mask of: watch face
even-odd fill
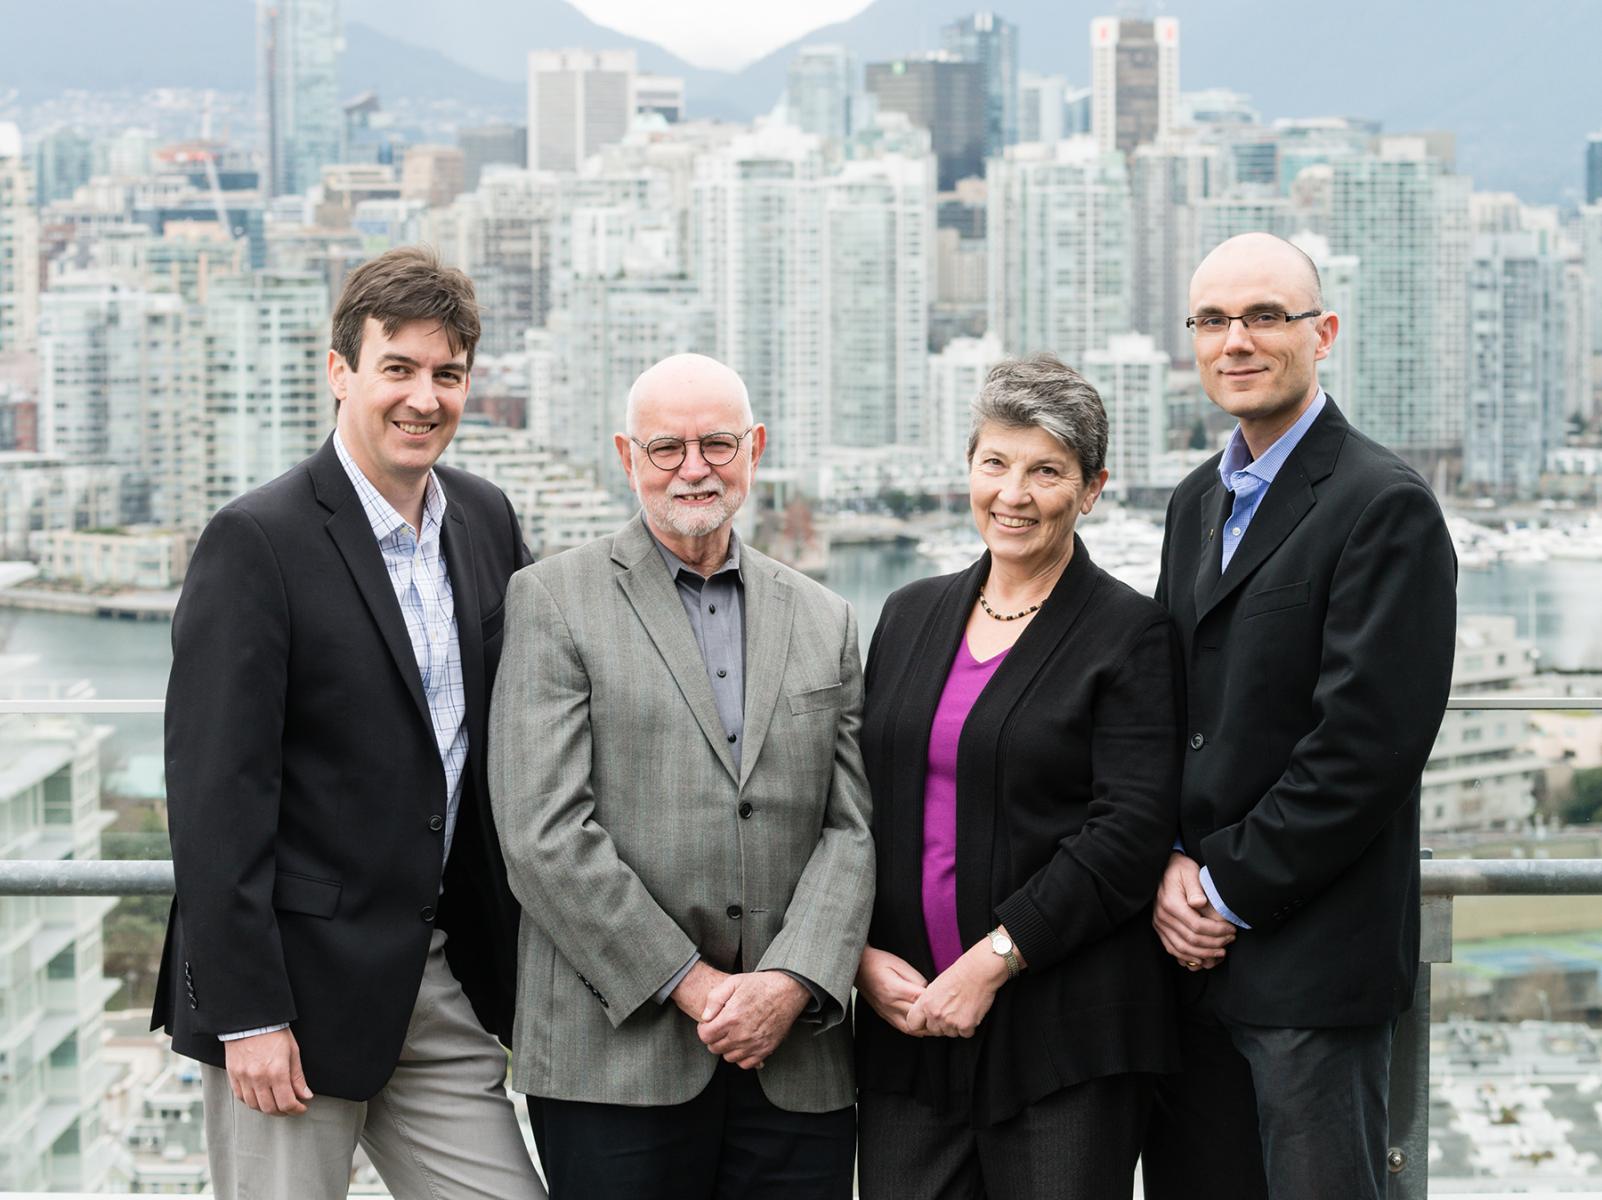
[[[1013,943],[1007,935],[999,933],[994,933],[991,938],[992,949],[996,954],[1004,955],[1012,951]]]

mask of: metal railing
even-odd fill
[[[1426,1200],[1428,1189],[1431,963],[1452,961],[1453,899],[1458,896],[1559,896],[1602,895],[1602,859],[1433,859],[1428,849],[1421,851],[1421,964],[1413,1005],[1398,1021],[1392,1055],[1388,1200]],[[175,890],[171,861],[0,860],[0,896],[69,897],[169,895]],[[72,700],[50,701],[0,701],[0,715],[107,715],[163,712],[162,700]],[[1450,698],[1448,710],[1545,710],[1602,711],[1602,698],[1471,695]]]

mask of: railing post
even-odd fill
[[[1393,1042],[1390,1080],[1387,1200],[1426,1200],[1428,1189],[1431,963],[1452,961],[1452,897],[1428,895],[1421,897],[1421,933],[1420,964],[1412,1007],[1400,1017]],[[1420,853],[1422,859],[1432,858],[1432,851],[1424,848]]]

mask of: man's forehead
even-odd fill
[[[1306,264],[1290,246],[1253,239],[1252,241],[1220,248],[1205,258],[1193,275],[1189,293],[1192,311],[1213,307],[1237,312],[1253,305],[1283,306],[1311,302],[1313,286]]]
[[[641,428],[675,436],[720,431],[737,431],[745,425],[742,399],[715,388],[699,387],[674,388],[670,386],[647,394],[639,399],[636,413],[637,421]]]

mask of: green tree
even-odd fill
[[[1563,804],[1562,817],[1565,822],[1571,824],[1590,824],[1602,819],[1602,768],[1577,769],[1573,774],[1571,797]]]

